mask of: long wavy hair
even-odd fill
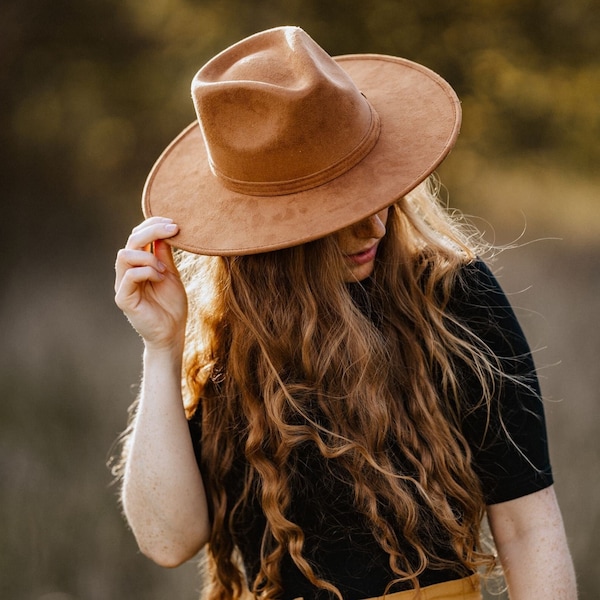
[[[409,581],[418,589],[418,576],[427,568],[449,567],[448,561],[432,552],[428,539],[438,538],[441,526],[459,560],[468,571],[494,566],[494,557],[480,549],[480,529],[485,506],[479,481],[472,469],[470,448],[461,432],[460,370],[467,368],[478,378],[483,403],[491,401],[497,367],[480,343],[445,310],[461,266],[475,259],[479,239],[439,202],[437,180],[431,178],[390,207],[386,235],[381,242],[367,297],[374,319],[356,305],[344,280],[348,273],[334,236],[287,249],[243,257],[203,257],[181,253],[179,264],[189,296],[190,315],[184,359],[186,411],[202,422],[201,459],[212,511],[212,532],[208,547],[210,600],[234,600],[249,592],[265,600],[277,598],[281,592],[280,563],[287,553],[310,582],[342,598],[334,584],[319,577],[315,566],[303,555],[304,531],[289,518],[293,470],[292,456],[302,443],[311,442],[325,460],[336,461],[352,485],[355,510],[365,518],[382,549],[389,555],[396,582]],[[230,524],[255,493],[267,520],[261,546],[260,570],[253,582],[245,580]],[[240,455],[246,464],[241,497],[230,498],[223,484]],[[399,470],[390,447],[401,447],[410,468]],[[414,551],[410,560],[398,545],[397,531]]]

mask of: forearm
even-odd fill
[[[510,600],[530,600],[534,598],[543,598],[547,600],[575,600],[577,596],[575,575],[572,561],[569,551],[562,519],[553,488],[551,487],[522,498],[488,507],[488,515],[491,528],[508,585]]]
[[[557,539],[552,533],[539,532],[533,533],[528,537],[503,546],[500,556],[508,587],[510,600],[530,600],[534,598],[543,598],[547,600],[575,600],[577,596],[574,570],[569,551],[564,540]],[[543,545],[541,550],[539,545],[540,539]]]
[[[122,495],[124,511],[142,552],[163,566],[175,566],[194,555],[208,539],[210,527],[203,483],[195,458],[183,407],[181,393],[181,353],[176,350],[153,351],[147,349],[144,354],[144,373],[139,407],[136,416],[125,468]]]

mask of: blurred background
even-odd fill
[[[600,4],[592,0],[283,0],[4,0],[0,25],[2,200],[0,247],[5,267],[0,293],[0,598],[10,600],[195,599],[201,584],[194,561],[174,571],[162,570],[140,555],[121,517],[106,462],[137,392],[142,344],[113,303],[113,256],[141,217],[140,196],[147,172],[162,149],[194,116],[188,88],[195,71],[212,55],[241,38],[273,25],[300,25],[331,54],[374,52],[401,55],[429,66],[450,81],[463,101],[464,121],[459,144],[440,170],[451,204],[468,214],[490,242],[507,248],[491,263],[515,306],[534,350],[545,394],[557,488],[584,599],[599,598],[600,499],[597,391],[600,387],[598,316],[600,289],[600,205],[598,201],[600,145]]]

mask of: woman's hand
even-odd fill
[[[121,495],[124,511],[142,552],[161,565],[169,567],[177,566],[194,555],[210,538],[210,525],[204,484],[197,464],[182,399],[181,381],[182,369],[181,363],[187,313],[187,296],[174,262],[170,246],[164,241],[177,233],[178,227],[170,219],[152,217],[133,229],[125,248],[119,251],[116,262],[115,301],[145,341],[144,366],[139,402],[128,441]]]
[[[164,240],[176,234],[179,227],[169,219],[158,217],[151,217],[133,229],[125,247],[118,252],[116,263],[115,302],[124,313],[149,348],[162,349],[181,347],[184,338],[187,313],[187,297],[177,269],[174,263],[171,248]],[[151,250],[154,245],[154,254]]]

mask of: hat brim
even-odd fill
[[[142,206],[144,215],[169,217],[179,225],[179,233],[167,241],[177,247],[197,254],[216,255],[239,255],[259,253],[302,244],[335,232],[385,208],[412,190],[437,168],[453,147],[460,129],[461,117],[460,102],[452,88],[444,79],[424,66],[401,58],[374,54],[334,56],[336,61],[350,76],[378,113],[381,121],[381,132],[376,144],[369,154],[351,169],[332,181],[302,192],[276,196],[246,195],[230,191],[212,174],[200,128],[197,122],[192,123],[166,148],[152,168],[143,191]]]

